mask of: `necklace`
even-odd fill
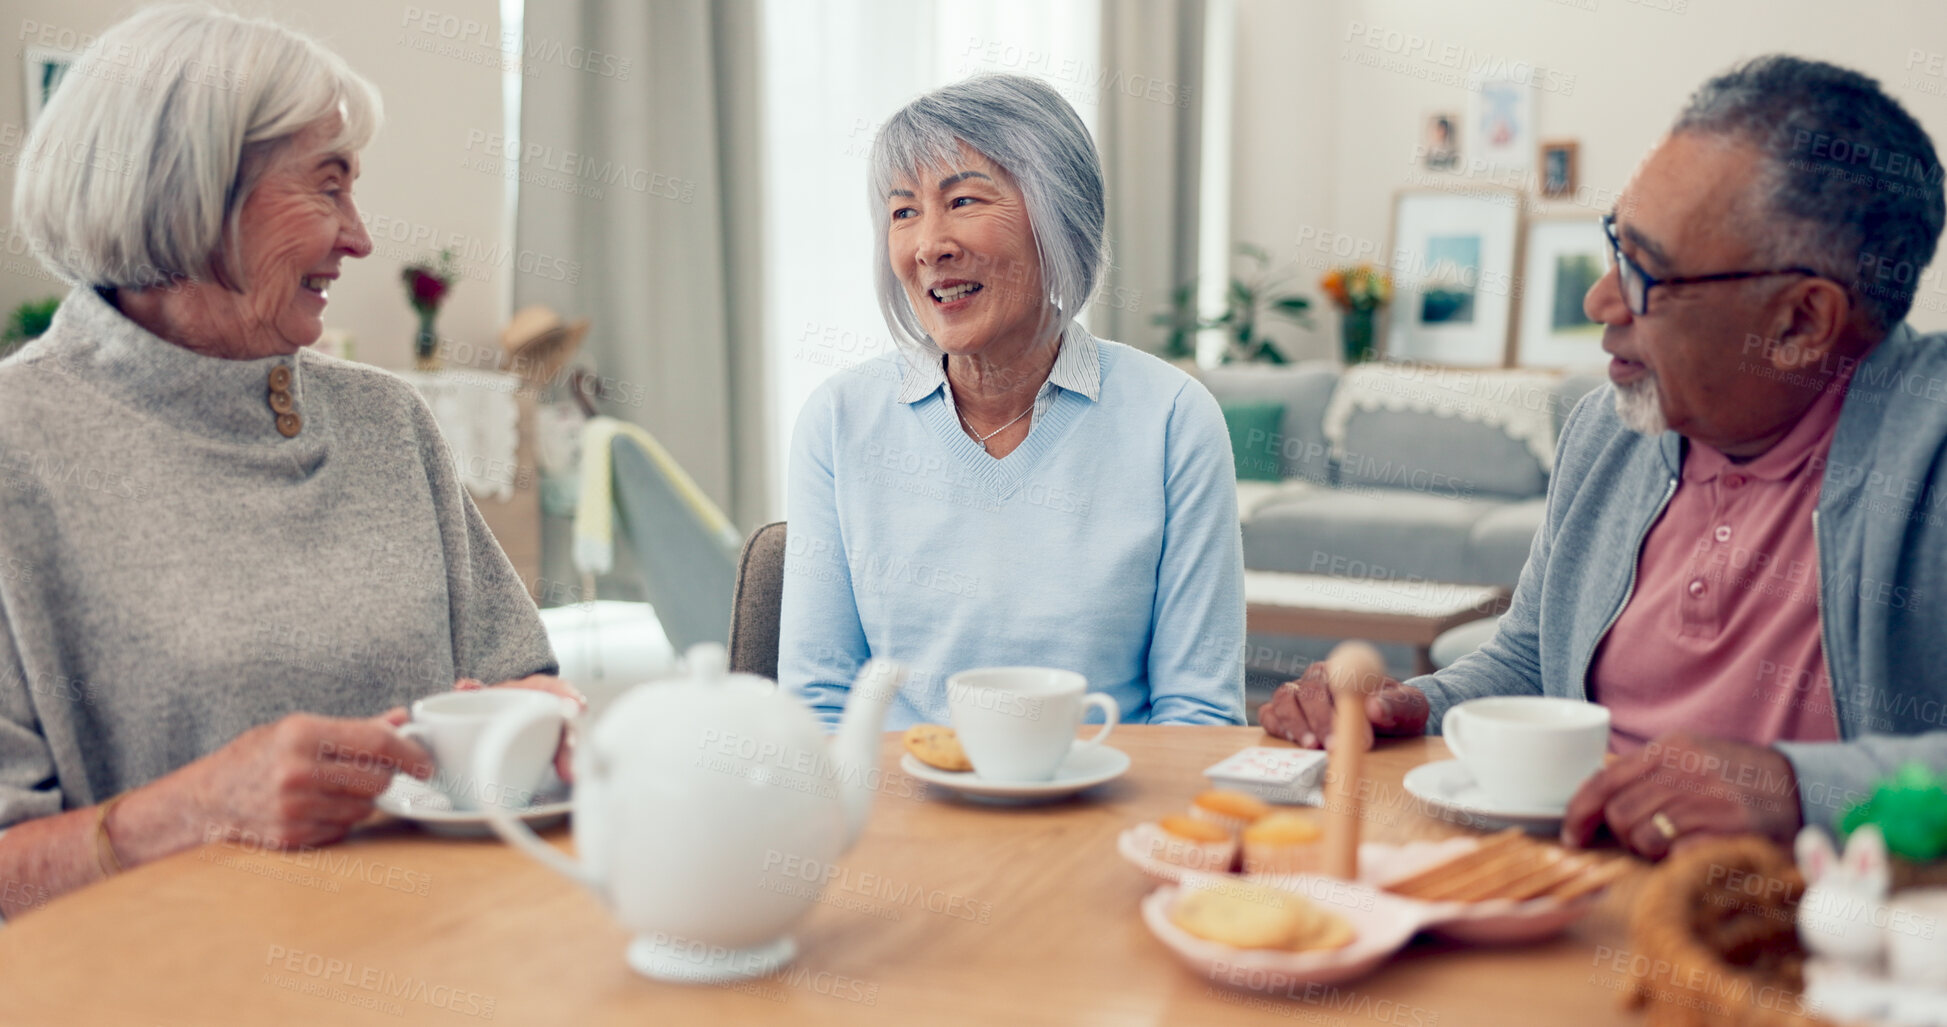
[[[1032,401],[1028,407],[995,430],[985,435],[979,434],[973,427],[963,412],[959,414],[965,431],[979,443],[984,452],[991,452],[988,447],[988,441],[1027,415],[1033,409],[1034,405]]]

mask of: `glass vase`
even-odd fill
[[[440,369],[441,363],[439,340],[434,327],[435,311],[420,311],[418,327],[414,339],[414,366],[419,371],[436,371]]]
[[[1341,332],[1344,363],[1349,366],[1374,359],[1374,341],[1376,309],[1342,311]]]

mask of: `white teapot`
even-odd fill
[[[869,661],[854,684],[839,732],[829,739],[803,702],[754,674],[727,674],[723,647],[705,643],[687,652],[687,676],[635,686],[617,699],[574,752],[573,832],[578,858],[571,858],[545,843],[504,807],[484,809],[495,832],[512,845],[592,890],[635,937],[626,950],[629,966],[660,980],[712,983],[765,975],[790,962],[798,949],[788,931],[815,902],[829,867],[860,835],[881,779],[876,766],[885,711],[907,676],[907,668],[887,660]],[[497,780],[507,749],[538,714],[517,709],[485,731],[473,768],[482,780]]]

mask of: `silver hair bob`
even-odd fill
[[[962,143],[1009,173],[1022,192],[1041,267],[1041,290],[1056,324],[1075,318],[1093,297],[1106,262],[1104,185],[1100,158],[1084,123],[1069,103],[1052,87],[1036,78],[985,73],[920,96],[891,116],[876,135],[870,158],[869,197],[875,231],[876,289],[879,307],[896,342],[936,358],[942,353],[925,331],[891,265],[888,241],[890,213],[887,197],[901,180],[917,177],[923,169],[947,168],[959,162]]]
[[[350,152],[367,145],[383,118],[378,92],[339,57],[312,39],[274,23],[199,6],[177,5],[145,9],[111,27],[69,68],[24,145],[13,200],[14,217],[33,252],[53,273],[71,285],[139,289],[187,280],[214,281],[240,291],[247,286],[236,263],[240,212],[275,150],[309,127],[337,118],[340,125],[329,149]]]

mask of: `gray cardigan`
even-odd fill
[[[248,728],[297,712],[360,718],[451,687],[461,675],[491,682],[554,670],[553,657],[534,605],[463,488],[430,411],[410,386],[384,371],[311,353],[236,362],[204,357],[150,335],[89,289],[69,294],[47,335],[0,365],[0,827],[106,799],[215,751]],[[269,380],[283,373],[300,428],[291,438],[278,431]]]
[[[1804,822],[1830,825],[1848,806],[1868,796],[1872,783],[1909,759],[1947,768],[1947,458],[1947,336],[1918,336],[1903,324],[1871,351],[1855,372],[1828,455],[1813,524],[1817,547],[1823,644],[1842,737],[1839,743],[1779,743],[1795,772]],[[1433,675],[1412,680],[1430,697],[1435,730],[1448,706],[1483,695],[1535,693],[1587,699],[1586,676],[1595,650],[1632,588],[1641,543],[1677,485],[1686,443],[1675,432],[1649,438],[1623,427],[1613,408],[1613,389],[1605,386],[1580,401],[1562,433],[1542,527],[1498,631],[1481,649]]]

